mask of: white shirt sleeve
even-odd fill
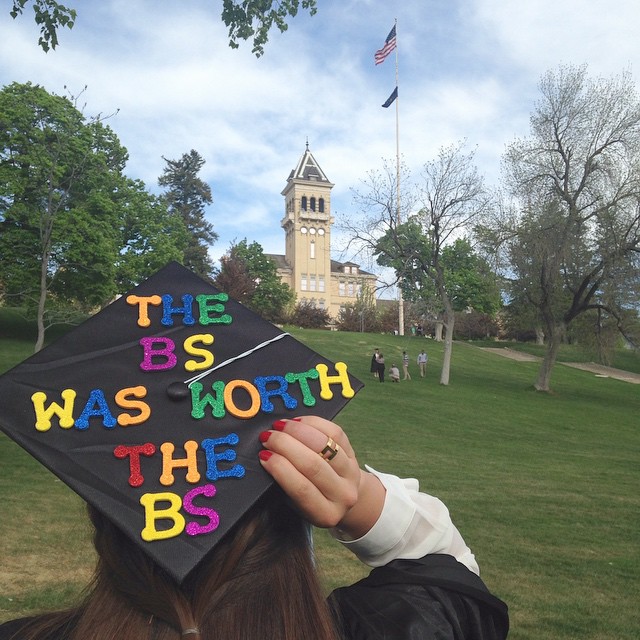
[[[374,567],[384,565],[395,559],[417,559],[430,554],[450,554],[479,576],[479,569],[474,556],[450,518],[448,509],[439,499],[419,491],[419,483],[415,478],[401,479],[395,476],[378,472],[365,465],[366,470],[375,475],[385,487],[386,495],[382,513],[370,531],[360,538],[355,540],[348,539],[337,529],[332,530],[332,535],[359,558],[364,563]]]

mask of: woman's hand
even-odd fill
[[[260,459],[263,466],[290,498],[301,514],[313,525],[325,528],[337,527],[344,534],[356,540],[368,532],[378,519],[384,505],[385,489],[376,477],[360,469],[357,459],[346,434],[337,424],[316,416],[305,416],[291,420],[280,420],[273,423],[273,430],[263,432],[260,437],[265,449],[260,452]],[[330,459],[321,453],[331,441],[338,445],[336,454]]]

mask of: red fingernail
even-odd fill
[[[259,434],[259,440],[263,443],[267,442],[271,434],[271,432],[269,431],[264,431]]]
[[[272,452],[268,450],[264,449],[258,453],[260,459],[265,462],[269,460],[272,455]]]
[[[285,426],[286,426],[286,421],[284,420],[278,420],[272,423],[273,430],[274,429],[279,431],[283,431]]]

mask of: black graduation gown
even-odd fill
[[[481,579],[450,555],[438,554],[415,560],[395,560],[385,566],[374,569],[367,577],[351,586],[338,589],[331,594],[330,601],[342,622],[345,640],[502,640],[508,636],[509,622],[506,604],[491,594]]]
[[[335,590],[328,600],[341,621],[344,640],[505,640],[509,625],[506,605],[490,593],[481,579],[449,555],[430,555],[418,560],[396,560],[383,567],[373,569],[369,576],[353,585]],[[32,618],[11,621],[0,625],[0,640],[7,640],[22,629]],[[75,621],[72,617],[68,623],[50,634],[46,640],[66,640]]]

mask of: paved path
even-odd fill
[[[575,368],[593,373],[596,377],[612,378],[635,384],[640,384],[640,374],[638,374],[593,363],[580,363],[558,362],[558,364]],[[482,350],[515,360],[532,362],[541,360],[541,358],[533,355],[521,352],[505,347],[497,348],[481,347]]]

